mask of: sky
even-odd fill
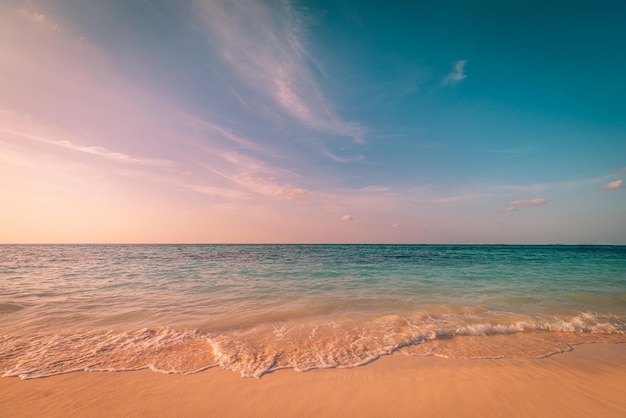
[[[503,1],[239,0],[5,0],[0,3],[0,243],[393,243],[626,244],[626,1]]]

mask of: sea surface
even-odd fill
[[[596,342],[626,343],[626,246],[375,245],[0,245],[0,375],[34,378],[76,371],[122,371],[148,368],[165,373],[192,373],[215,367],[230,369],[246,377],[258,377],[279,369],[305,370],[350,367],[366,364],[384,355],[394,354],[467,358],[539,358],[571,350],[576,344]]]

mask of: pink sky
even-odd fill
[[[314,60],[296,31],[291,44],[276,43],[276,48],[256,49],[228,23],[228,19],[204,21],[219,46],[229,46],[220,64],[234,69],[225,76],[246,80],[228,99],[208,97],[220,105],[254,109],[254,115],[242,122],[227,112],[217,114],[219,107],[191,106],[168,88],[152,81],[147,73],[121,65],[116,50],[87,36],[69,19],[48,11],[44,3],[16,2],[0,7],[0,186],[1,192],[0,243],[202,242],[207,243],[267,242],[396,242],[400,243],[477,242],[536,242],[619,241],[611,220],[622,219],[616,202],[596,213],[610,221],[586,224],[584,220],[593,203],[573,203],[576,188],[587,187],[593,197],[623,201],[621,174],[608,172],[568,181],[510,185],[505,179],[443,188],[434,179],[383,183],[361,172],[381,170],[374,160],[377,151],[366,157],[368,128],[365,122],[342,117],[314,77],[301,69],[304,58]],[[256,99],[242,99],[240,91],[254,90]],[[270,129],[257,128],[254,121],[263,119]],[[259,16],[270,19],[269,11],[260,6]],[[353,153],[349,156],[339,156],[331,147]],[[465,83],[470,77],[456,75],[455,83]],[[464,71],[465,61],[457,61],[456,71]],[[359,164],[358,172],[344,169],[352,164]],[[249,104],[262,99],[267,101],[255,108]],[[317,141],[315,135],[337,139]],[[283,138],[288,138],[301,148],[294,148]],[[438,88],[452,87],[438,81]],[[579,205],[580,210],[563,210]],[[324,165],[314,165],[324,158]]]

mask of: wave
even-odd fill
[[[569,317],[535,318],[490,311],[469,311],[461,313],[438,314],[390,315],[375,317],[340,317],[266,323],[217,332],[161,327],[122,332],[75,331],[64,333],[28,335],[6,335],[0,337],[0,372],[4,377],[17,376],[23,379],[39,378],[77,371],[119,371],[149,369],[164,373],[195,373],[214,367],[220,367],[240,373],[243,377],[259,377],[282,368],[300,371],[323,368],[341,368],[361,366],[388,354],[429,355],[452,358],[539,358],[571,350],[572,345],[589,342],[626,342],[626,321],[624,316],[583,313]]]

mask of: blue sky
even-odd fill
[[[438,2],[202,0],[176,1],[31,1],[11,0],[0,5],[0,176],[5,215],[0,224],[0,242],[384,242],[429,243],[626,243],[626,117],[624,69],[626,65],[626,4],[622,2]]]

